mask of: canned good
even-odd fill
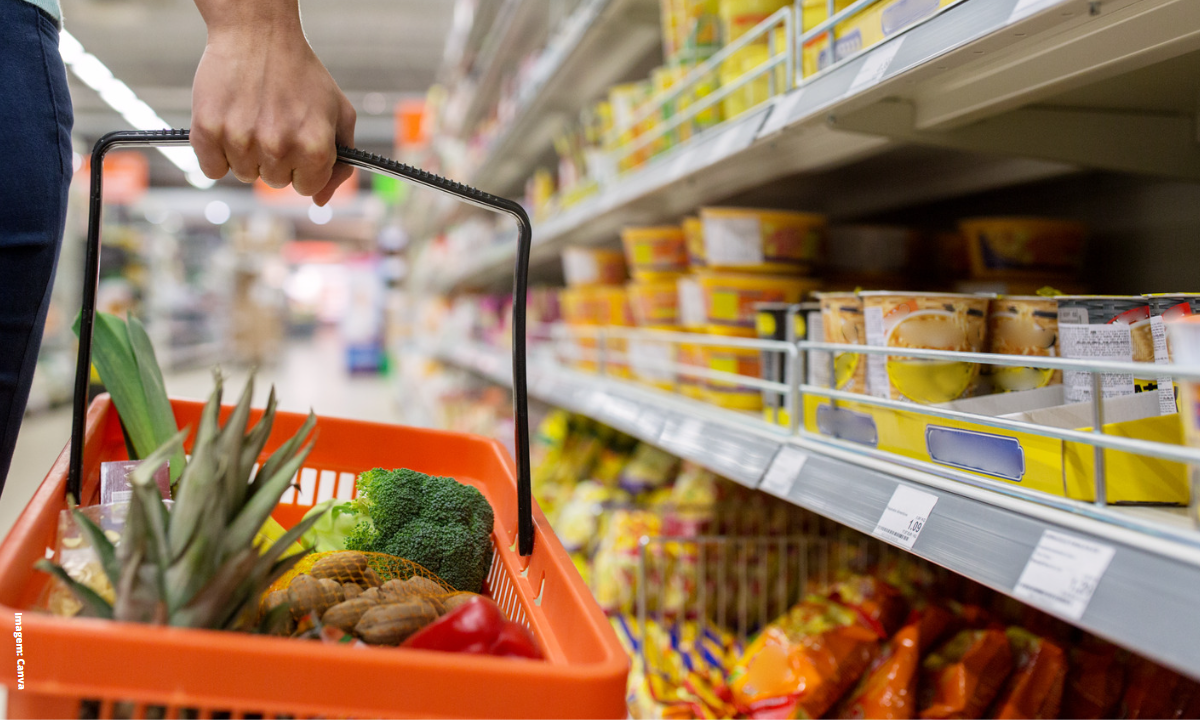
[[[1148,299],[1138,296],[1098,296],[1058,296],[1059,347],[1063,358],[1154,363],[1154,347]],[[1132,374],[1101,373],[1103,398],[1117,397],[1157,389],[1157,379],[1135,378]],[[1092,398],[1092,373],[1077,371],[1064,371],[1063,378],[1065,398],[1068,403],[1086,402]]]
[[[1056,298],[1037,296],[1007,296],[992,301],[988,316],[988,352],[996,354],[1053,357],[1058,356],[1058,304]],[[1061,371],[1043,368],[990,365],[988,373],[995,388],[1003,392],[1029,390],[1062,383]]]
[[[703,294],[706,322],[720,334],[725,330],[738,330],[750,336],[754,334],[755,321],[754,308],[756,304],[766,302],[796,303],[820,287],[819,281],[810,279],[759,275],[704,272],[695,275]]]
[[[861,293],[867,344],[872,346],[971,352],[983,352],[989,297],[946,293],[901,293],[881,291]],[[895,356],[873,356],[868,356],[868,390],[873,395],[930,404],[948,402],[965,396],[975,384],[979,371],[977,363],[952,360],[934,360]]]
[[[862,300],[855,292],[840,293],[821,293],[817,295],[821,314],[824,342],[859,345],[866,343]],[[834,385],[838,390],[866,394],[867,363],[863,355],[856,353],[840,352],[834,354]]]
[[[688,271],[688,257],[685,237],[682,228],[675,226],[662,226],[660,227],[630,227],[623,230],[621,235],[626,257],[636,279],[643,280],[663,279],[664,275],[671,276]]]
[[[700,215],[702,221],[706,265],[715,269],[771,273],[803,273],[811,271],[823,260],[826,231],[826,217],[817,214],[779,211],[732,208],[702,208]]]
[[[756,332],[760,339],[794,342],[798,340],[812,339],[812,333],[819,330],[821,320],[819,302],[795,303],[760,303],[756,305]],[[788,382],[790,357],[787,353],[764,349],[761,353],[761,370],[763,379],[774,382]],[[765,389],[761,391],[765,419],[769,422],[787,426],[791,423],[786,407],[786,393]],[[814,320],[817,327],[810,325]]]

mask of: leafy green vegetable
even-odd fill
[[[314,506],[304,515],[304,519],[314,516],[319,516],[314,525],[298,540],[303,547],[314,552],[344,551],[346,538],[353,533],[361,519],[354,503],[340,503],[335,499],[329,499]]]
[[[358,496],[346,509],[356,511],[361,520],[345,542],[346,549],[390,554],[417,562],[459,590],[479,593],[492,559],[491,534],[495,517],[491,506],[479,491],[452,478],[431,476],[408,469],[386,470],[377,468],[363,473],[356,482]]]
[[[176,434],[178,429],[165,388],[162,374],[149,338],[142,323],[131,315],[128,323],[114,315],[98,312],[94,323],[92,360],[103,383],[110,394],[124,428],[133,459],[145,458]],[[169,457],[171,483],[175,485],[187,461],[181,447]],[[79,322],[77,318],[74,332],[79,333]]]

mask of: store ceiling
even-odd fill
[[[304,25],[312,46],[358,110],[357,145],[367,150],[391,154],[393,145],[392,107],[402,97],[422,95],[433,82],[441,60],[455,5],[454,0],[300,0]],[[185,127],[189,124],[192,77],[205,45],[205,27],[192,0],[62,0],[66,29],[172,126]],[[76,111],[76,135],[88,144],[107,131],[130,127],[88,87],[71,77],[71,89]],[[183,175],[168,164],[156,162],[152,170],[156,181],[183,182]]]

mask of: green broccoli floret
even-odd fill
[[[376,468],[361,474],[357,481],[358,495],[354,503],[363,519],[346,538],[345,547],[351,550],[386,553],[417,562],[459,590],[479,592],[492,559],[491,535],[494,518],[492,507],[478,490],[449,478],[431,476],[408,469],[386,470]]]

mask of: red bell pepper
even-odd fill
[[[519,624],[508,621],[495,603],[487,598],[480,596],[472,599],[439,618],[407,639],[401,646],[416,649],[541,659],[542,655],[536,641],[530,632]]]

